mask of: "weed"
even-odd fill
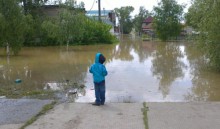
[[[145,129],[149,129],[148,121],[147,112],[149,110],[147,106],[147,103],[145,102],[144,101],[142,111],[143,115],[143,119],[145,127]]]
[[[34,122],[41,116],[43,115],[48,111],[52,109],[53,109],[54,105],[58,102],[54,101],[53,102],[44,106],[40,112],[25,123],[20,129],[25,129],[26,126],[27,128],[27,126],[32,124]]]

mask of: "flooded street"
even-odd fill
[[[100,52],[104,54],[107,60],[105,64],[108,71],[108,75],[106,78],[106,96],[107,102],[144,102],[142,101],[152,102],[201,101],[220,101],[220,73],[208,70],[205,66],[205,59],[191,43],[183,42],[176,42],[164,43],[149,41],[142,41],[139,39],[132,39],[132,37],[124,37],[119,44],[103,45],[92,45],[63,47],[49,47],[23,48],[19,55],[20,56],[12,56],[8,59],[3,54],[5,50],[1,47],[0,52],[0,89],[12,89],[16,91],[24,91],[28,92],[30,90],[47,89],[48,86],[56,88],[60,84],[64,84],[67,82],[75,82],[86,86],[85,90],[79,93],[76,102],[92,102],[95,100],[93,87],[92,76],[88,71],[90,65],[94,63],[95,53]],[[21,79],[22,83],[15,83],[15,79]]]

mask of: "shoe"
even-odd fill
[[[99,104],[102,105],[104,105],[104,103]]]
[[[94,106],[100,106],[100,104],[96,103],[91,104]]]

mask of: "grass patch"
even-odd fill
[[[147,112],[149,110],[147,106],[147,103],[145,102],[144,101],[142,111],[143,115],[143,119],[145,127],[145,129],[149,129],[148,121]]]
[[[148,36],[150,35],[144,34],[142,36],[142,40],[147,41],[148,41],[152,40],[152,37]]]
[[[30,125],[36,121],[39,117],[43,115],[48,111],[54,108],[54,107],[57,102],[55,101],[53,101],[53,102],[44,106],[40,112],[29,120],[20,128],[18,129],[25,129],[25,126],[26,128],[29,124]]]
[[[55,98],[54,97],[54,95],[55,91],[51,91],[39,90],[25,91],[21,89],[17,89],[15,90],[11,88],[6,89],[2,88],[4,89],[0,89],[0,96],[6,96],[8,98],[14,99],[18,99],[23,97],[25,96],[29,98],[47,99]]]

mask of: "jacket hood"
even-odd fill
[[[95,63],[99,63],[99,60],[101,53],[97,53],[95,57]]]

